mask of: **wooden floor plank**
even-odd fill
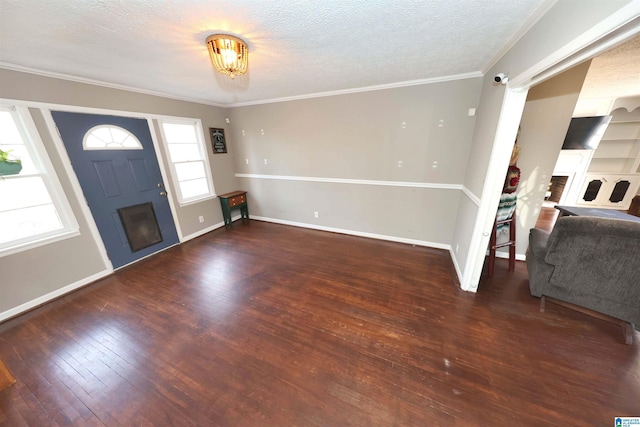
[[[514,272],[507,271],[507,260],[497,259],[494,278],[483,275],[477,295],[461,291],[447,251],[245,220],[220,229],[149,258],[27,314],[0,324],[0,357],[19,382],[0,392],[0,425],[135,425],[334,426],[479,425],[494,426],[609,425],[614,416],[640,415],[640,351],[638,333],[631,347],[622,343],[616,326],[556,305],[540,314],[538,299],[530,296],[525,265],[519,261]]]

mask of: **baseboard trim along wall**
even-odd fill
[[[183,237],[180,243],[183,243],[215,230],[219,228],[224,227],[224,221],[223,221],[198,231],[189,235]],[[240,214],[235,216],[232,216],[232,221],[234,221],[239,218],[241,218]]]
[[[509,259],[509,255],[508,252],[496,251],[496,257],[498,258]],[[520,254],[516,253],[515,259],[519,261],[526,261],[526,255],[524,254]],[[487,255],[488,257],[489,253],[487,250]]]
[[[278,219],[252,215],[251,219],[280,224],[312,229],[350,235],[394,242],[410,244],[418,246],[430,247],[439,249],[450,250],[451,246],[450,245],[413,239],[378,234],[374,233],[354,231],[354,230],[343,229],[312,224]]]
[[[113,270],[107,269],[73,283],[41,296],[15,307],[0,313],[0,322],[4,321],[28,311],[59,297],[90,284],[102,278],[112,274]]]
[[[449,251],[453,265],[455,269],[457,277],[458,283],[458,287],[460,287],[462,282],[462,277],[463,277],[457,257],[452,247],[449,247]]]

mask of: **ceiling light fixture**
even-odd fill
[[[206,42],[212,63],[217,71],[229,76],[233,79],[236,76],[241,75],[246,73],[248,68],[248,48],[246,43],[242,40],[234,36],[222,34],[215,34],[207,37]]]

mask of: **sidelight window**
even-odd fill
[[[0,106],[0,164],[0,223],[2,227],[0,234],[0,257],[77,234],[78,226],[31,118],[26,108]]]

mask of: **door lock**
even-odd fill
[[[161,191],[159,194],[162,196],[166,197],[167,196],[167,192],[165,191]]]
[[[163,184],[161,182],[157,184],[158,189],[159,188],[163,188]]]

